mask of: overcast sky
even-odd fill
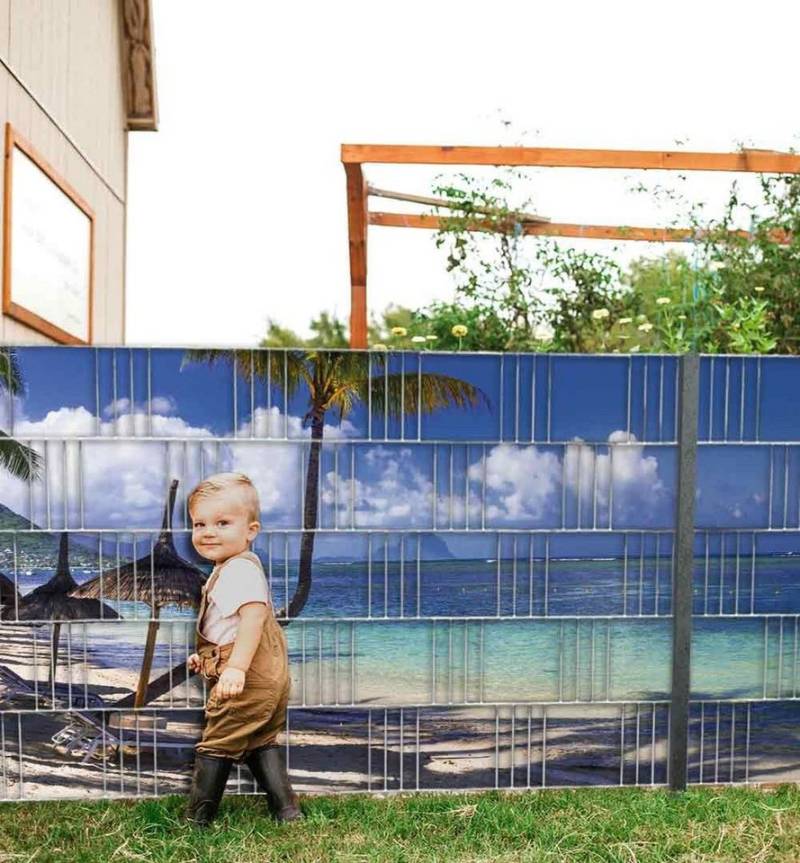
[[[493,3],[406,0],[402,5],[374,2],[280,4],[242,0],[153,0],[160,131],[130,134],[126,342],[132,345],[254,345],[264,333],[268,316],[305,333],[311,316],[324,308],[349,315],[349,275],[344,175],[339,150],[341,143],[500,144],[522,140],[529,145],[669,149],[681,140],[688,149],[731,150],[738,145],[782,149],[800,145],[800,115],[796,103],[798,6],[788,2],[746,3],[674,0],[669,6],[638,2]],[[645,197],[625,191],[638,180],[660,181],[659,173],[542,169],[532,178],[537,210],[557,221],[657,225],[670,216]],[[453,286],[428,231],[372,228],[369,235],[369,307],[378,311],[392,301],[414,306],[451,295]],[[367,179],[380,186],[429,195],[436,168],[366,166]],[[718,202],[733,175],[694,174],[684,186],[692,197]],[[619,252],[623,258],[660,249],[629,243]],[[401,209],[392,202],[372,200],[372,209]],[[501,117],[513,123],[505,132]]]

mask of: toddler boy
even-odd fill
[[[260,788],[266,793],[271,811],[282,822],[303,817],[288,777],[277,735],[285,726],[290,684],[286,638],[274,615],[262,564],[249,547],[259,530],[260,507],[257,492],[249,478],[242,473],[219,473],[206,478],[188,495],[188,508],[192,523],[192,542],[198,553],[216,564],[204,587],[197,623],[197,651],[188,658],[189,669],[214,682],[205,709],[206,724],[197,750],[186,817],[195,824],[205,826],[215,818],[232,763],[242,760],[250,769]]]

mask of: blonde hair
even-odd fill
[[[251,480],[245,474],[236,472],[224,472],[211,475],[202,480],[190,493],[187,499],[187,506],[191,516],[192,507],[196,500],[212,496],[221,492],[233,489],[244,506],[251,521],[259,521],[260,515],[260,503],[258,494]]]

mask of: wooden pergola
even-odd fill
[[[369,225],[418,228],[434,230],[440,228],[441,218],[432,215],[370,212],[367,199],[373,195],[423,203],[446,203],[419,196],[377,190],[367,184],[362,166],[369,163],[477,166],[509,166],[743,172],[800,174],[800,155],[769,150],[744,149],[733,153],[670,151],[610,150],[553,148],[393,145],[343,144],[341,150],[341,158],[346,172],[351,286],[350,347],[363,349],[367,347],[367,234]],[[694,235],[690,229],[555,223],[540,217],[532,216],[522,221],[524,234],[583,238],[633,240],[653,242],[685,241]],[[483,230],[478,220],[473,229]]]

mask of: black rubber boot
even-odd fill
[[[298,796],[292,789],[286,768],[281,744],[270,744],[247,753],[244,760],[262,791],[266,794],[270,810],[279,821],[292,821],[305,817],[300,809]]]
[[[228,758],[209,756],[196,753],[191,788],[185,818],[197,826],[208,826],[216,815],[233,761]]]

